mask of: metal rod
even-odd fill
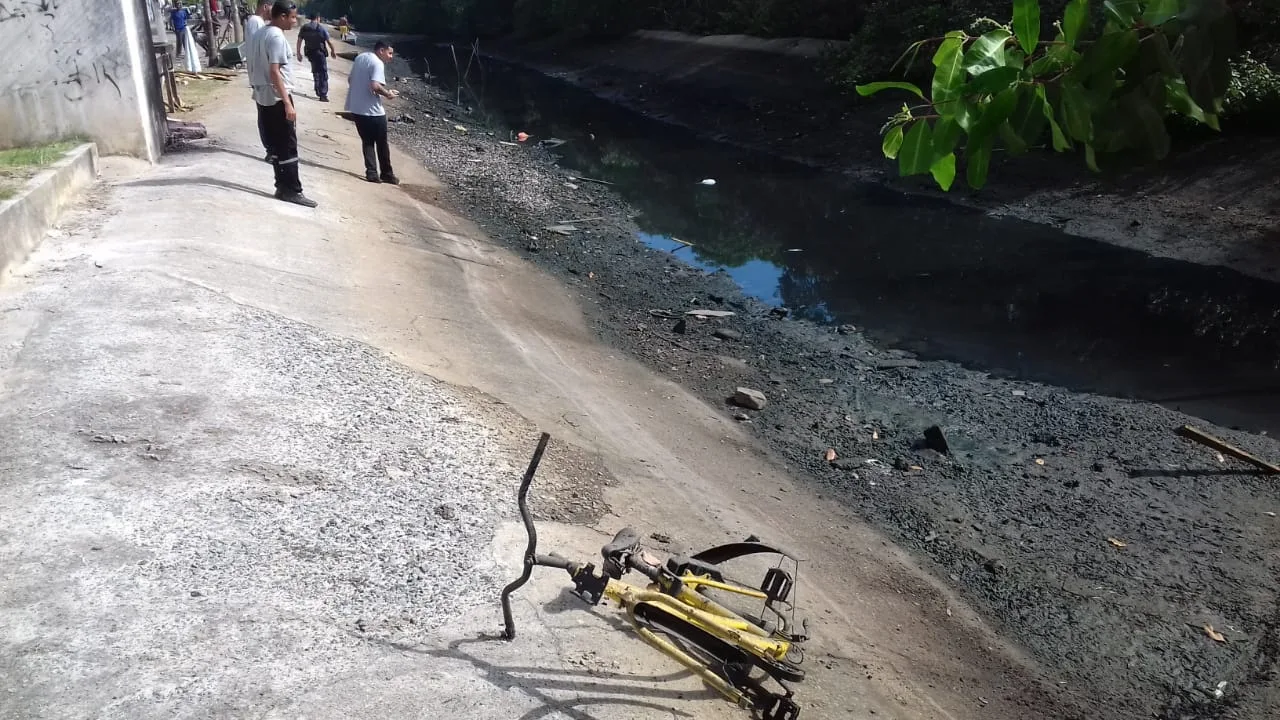
[[[512,640],[515,636],[515,624],[510,602],[510,595],[529,581],[533,568],[536,563],[536,552],[537,536],[535,527],[527,505],[527,496],[534,476],[550,439],[550,433],[542,433],[534,454],[523,478],[518,493],[518,508],[528,536],[528,543],[523,559],[523,572],[519,578],[506,586],[501,592],[501,602],[505,627],[503,634],[503,639]]]

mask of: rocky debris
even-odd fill
[[[445,504],[435,506],[434,513],[439,517],[446,520],[454,520],[457,518],[457,514],[455,510],[452,506]]]
[[[939,426],[935,425],[928,428],[924,431],[924,442],[923,447],[945,455],[951,454],[949,444],[942,430]]]
[[[774,307],[769,312],[769,316],[779,319],[787,318],[791,313],[791,309],[784,307]]]
[[[744,408],[759,411],[764,409],[768,403],[767,398],[764,393],[753,389],[742,387],[737,387],[731,401],[735,404]]]
[[[682,335],[687,333],[687,323],[686,319],[682,318],[673,326],[672,331],[673,333]]]
[[[732,329],[724,328],[718,328],[713,332],[713,336],[720,339],[730,341],[740,341],[743,336],[741,332]]]
[[[838,333],[842,335],[850,335],[856,333],[857,329],[854,325],[850,324],[843,324],[838,327]]]
[[[912,369],[922,367],[922,363],[918,360],[911,358],[892,358],[878,361],[875,367],[879,370],[902,369]]]

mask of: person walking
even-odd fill
[[[276,198],[307,207],[316,207],[317,203],[304,195],[299,175],[296,124],[297,116],[291,93],[293,82],[291,63],[294,58],[293,51],[283,33],[293,29],[297,21],[297,6],[286,0],[275,0],[271,10],[271,22],[255,35],[255,58],[253,62],[254,76],[252,80],[254,95],[271,155],[275,178]]]
[[[328,94],[329,90],[327,59],[337,55],[327,30],[319,23],[319,14],[313,11],[308,14],[308,22],[299,30],[296,49],[299,57],[305,57],[310,61],[316,96],[322,102],[329,102]]]
[[[345,110],[353,116],[358,134],[361,138],[366,177],[369,182],[400,184],[391,167],[386,114],[382,102],[383,98],[392,99],[399,96],[399,91],[386,89],[385,63],[390,62],[394,55],[394,49],[383,41],[378,41],[371,52],[362,53],[355,58],[349,76],[349,84]]]
[[[245,40],[242,49],[242,53],[247,74],[252,88],[254,73],[254,61],[256,57],[256,45],[254,39],[258,31],[264,28],[271,14],[272,2],[259,2],[255,14],[251,15],[245,20],[244,36]],[[255,101],[255,113],[260,141],[265,151],[264,161],[271,162],[272,154],[266,136],[261,114],[256,112],[257,105]]]

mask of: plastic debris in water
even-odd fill
[[[524,132],[520,132],[515,135],[517,140],[522,143],[527,141],[530,139],[530,135]]]
[[[707,178],[700,181],[700,185],[708,186],[712,186],[716,185],[716,179]]]

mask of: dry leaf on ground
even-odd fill
[[[837,452],[833,449],[828,448],[824,455],[827,462],[832,462],[837,459]]]
[[[1206,624],[1203,628],[1204,632],[1209,638],[1219,643],[1226,643],[1226,637],[1221,633],[1215,630],[1212,625]]]
[[[1108,542],[1114,546],[1118,548],[1122,548],[1127,547],[1127,543],[1116,538],[1112,537],[1108,538]]]

